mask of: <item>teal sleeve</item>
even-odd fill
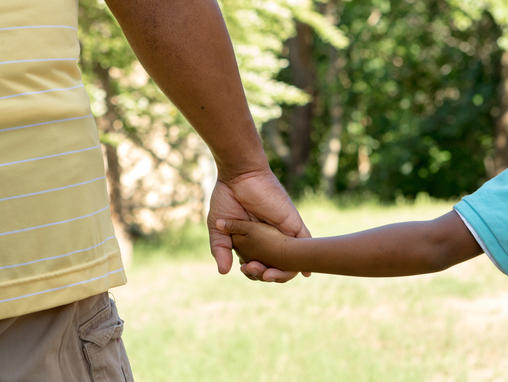
[[[508,275],[508,170],[506,170],[486,183],[474,193],[465,197],[458,203],[454,207],[468,224],[469,228],[474,231],[473,235],[481,240],[480,244],[498,268]]]

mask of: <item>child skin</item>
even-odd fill
[[[312,272],[365,277],[382,277],[405,276],[428,273],[438,272],[483,253],[482,249],[456,212],[452,210],[446,214],[430,221],[407,222],[388,225],[351,234],[321,238],[297,238],[286,236],[275,228],[263,223],[235,220],[217,220],[216,225],[219,230],[232,236],[233,246],[242,262],[258,261],[268,266],[287,271]]]

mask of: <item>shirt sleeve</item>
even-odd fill
[[[508,275],[508,170],[506,170],[486,183],[474,193],[465,197],[458,203],[454,207],[479,244],[499,269],[503,272]]]

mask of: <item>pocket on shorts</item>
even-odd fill
[[[81,341],[83,353],[89,368],[91,379],[94,382],[129,382],[133,381],[132,374],[129,363],[121,337],[123,330],[124,323],[118,315],[114,302],[110,299],[109,303],[90,319],[79,327],[79,336]]]

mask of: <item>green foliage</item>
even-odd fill
[[[343,90],[346,94],[346,113],[352,116],[346,127],[344,161],[348,162],[348,145],[364,145],[369,149],[372,167],[370,177],[365,180],[365,187],[373,189],[383,198],[393,198],[398,194],[413,196],[424,190],[437,197],[451,197],[475,190],[485,179],[484,159],[491,154],[494,119],[491,111],[497,102],[497,88],[499,81],[499,51],[495,43],[500,33],[494,22],[485,14],[464,33],[454,26],[452,8],[441,2],[419,2],[397,1],[391,3],[389,13],[383,13],[376,25],[362,26],[357,25],[359,7],[345,8],[342,22],[350,21],[349,32],[356,36],[346,58],[351,87]],[[349,162],[357,161],[355,153]],[[368,14],[364,13],[363,18],[368,20]]]
[[[81,65],[85,82],[90,95],[94,114],[98,117],[104,116],[108,111],[113,113],[118,122],[115,132],[107,132],[112,135],[117,134],[117,141],[122,137],[129,137],[137,141],[142,141],[148,124],[138,122],[144,117],[148,118],[152,124],[157,120],[166,119],[162,122],[169,124],[177,123],[182,120],[176,116],[176,110],[165,105],[161,108],[161,103],[167,104],[166,99],[156,87],[136,65],[137,60],[118,25],[102,0],[81,0],[80,5],[80,23]],[[103,138],[109,140],[115,138]]]
[[[304,104],[310,100],[308,95],[292,85],[276,80],[277,73],[288,65],[288,60],[282,57],[285,41],[294,35],[295,31],[294,25],[296,19],[306,22],[313,27],[318,35],[338,47],[343,47],[347,45],[348,41],[341,31],[334,27],[315,10],[311,1],[305,0],[221,0],[221,6],[235,49],[239,66],[250,107],[256,122],[261,123],[279,117],[281,113],[281,105]]]
[[[459,11],[455,11],[456,21],[459,27],[466,29],[470,26],[473,20],[479,20],[484,12],[489,12],[503,31],[503,35],[499,38],[498,42],[501,48],[508,51],[508,2],[501,0],[449,0]]]
[[[310,11],[308,7],[293,7],[294,15],[297,20],[312,27],[320,39],[338,49],[345,49],[349,44],[349,40],[340,29],[331,28],[328,20],[320,14],[316,12]]]
[[[350,42],[346,49],[336,52],[342,66],[337,76],[330,82],[329,68],[333,63],[329,44],[317,36],[312,43],[313,55],[317,78],[313,111],[312,150],[300,188],[320,190],[322,182],[322,155],[331,125],[330,110],[338,96],[342,113],[341,122],[342,126],[340,163],[336,181],[336,192],[364,191],[373,192],[382,199],[393,200],[399,195],[413,197],[423,190],[436,197],[447,198],[474,191],[487,177],[486,164],[492,155],[494,129],[497,113],[501,50],[498,44],[506,26],[506,2],[485,1],[481,7],[475,2],[457,2],[402,0],[359,0],[338,2],[334,14],[338,27],[347,37]],[[288,169],[275,157],[272,162],[279,172],[286,176]],[[368,167],[367,172],[359,170],[362,165]],[[465,11],[466,3],[474,10]]]

